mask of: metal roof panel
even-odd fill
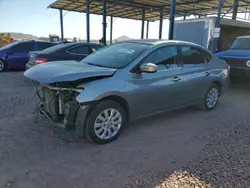
[[[124,18],[137,20],[141,20],[141,13],[142,9],[145,9],[145,21],[156,21],[160,19],[160,11],[163,10],[164,14],[164,19],[169,18],[171,0],[121,0],[107,0],[107,16],[110,16]],[[218,9],[218,0],[176,0],[176,16],[193,15],[207,15],[216,14]],[[48,6],[48,8],[59,9],[71,11],[81,12],[85,13],[86,11],[85,7],[86,1],[84,0],[58,0]],[[102,0],[90,0],[90,13],[100,15],[102,14]],[[222,14],[226,13],[229,9],[228,13],[232,13],[233,10],[231,8],[234,4],[234,0],[226,0],[222,9]],[[240,0],[238,8],[238,12],[242,12],[246,11],[249,0]]]

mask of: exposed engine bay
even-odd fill
[[[36,89],[36,93],[38,97],[38,100],[36,112],[39,112],[45,116],[49,119],[50,123],[62,128],[67,128],[74,127],[76,124],[77,115],[80,105],[77,101],[76,98],[80,93],[84,91],[84,88],[79,86],[85,83],[93,81],[104,78],[111,77],[109,76],[97,76],[81,79],[74,81],[63,82],[59,82],[48,84],[42,84],[35,81]]]
[[[75,125],[77,110],[78,112],[79,105],[76,100],[76,96],[84,89],[76,89],[68,87],[57,87],[60,85],[56,84],[49,84],[51,85],[43,84],[39,84],[36,88],[36,92],[39,99],[38,107],[38,111],[39,111],[43,114],[54,124],[62,124],[59,126],[64,128],[68,127],[72,127]]]

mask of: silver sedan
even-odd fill
[[[127,123],[136,119],[161,112],[192,105],[196,105],[205,110],[211,110],[215,108],[222,93],[228,86],[228,81],[229,67],[224,61],[219,59],[199,45],[185,42],[177,41],[141,40],[132,40],[111,45],[97,51],[80,62],[75,62],[47,63],[36,66],[26,71],[24,75],[37,83],[37,92],[41,101],[41,105],[37,108],[53,123],[65,127],[72,127],[76,126],[76,131],[79,136],[85,136],[90,140],[96,143],[101,144],[109,143],[118,137]]]

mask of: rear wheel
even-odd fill
[[[2,60],[0,58],[0,72],[3,72],[4,71],[6,67],[6,63]]]
[[[109,100],[105,100],[107,101],[102,101],[95,106],[90,113],[89,117],[86,124],[86,135],[89,140],[95,143],[100,144],[105,144],[113,141],[118,138],[125,124],[126,120],[126,114],[124,110],[121,105],[116,102]]]
[[[207,111],[212,110],[215,108],[218,102],[220,93],[220,89],[219,89],[218,85],[215,84],[211,84],[211,85],[206,92],[205,96],[203,97],[203,101],[201,103],[201,107],[202,109]]]

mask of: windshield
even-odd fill
[[[5,50],[11,48],[13,46],[14,46],[20,42],[14,42],[12,43],[11,43],[0,48],[0,50]]]
[[[104,67],[120,69],[126,66],[132,61],[140,55],[147,49],[152,45],[147,44],[131,43],[118,43],[101,49],[83,59],[82,62],[92,65]]]
[[[233,43],[230,48],[231,49],[245,49],[249,50],[250,48],[250,38],[237,38]]]

